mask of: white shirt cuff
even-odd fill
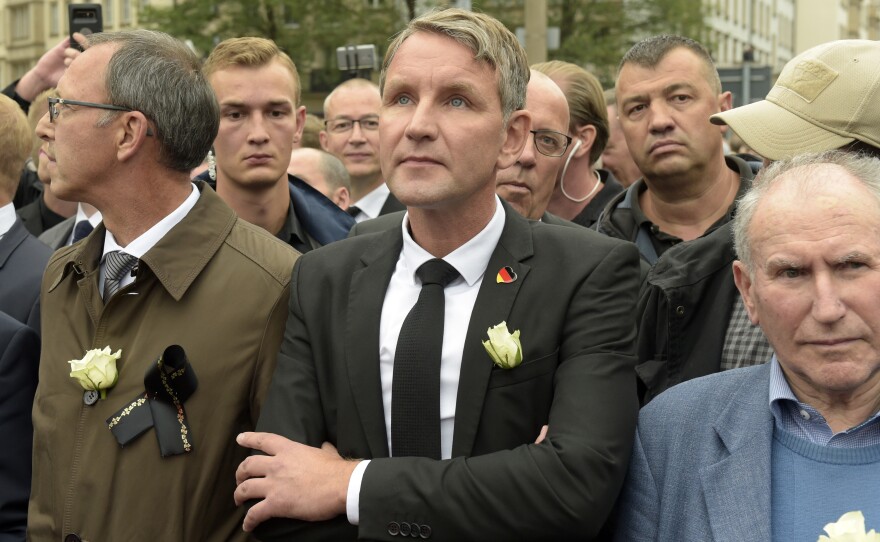
[[[359,525],[359,498],[360,490],[364,473],[371,460],[363,460],[355,468],[350,478],[347,492],[346,503],[346,512],[349,523],[356,526]]]

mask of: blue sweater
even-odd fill
[[[880,531],[880,445],[857,448],[838,448],[818,445],[797,437],[777,427],[773,433],[771,476],[772,539],[776,541],[795,542],[815,542],[824,532],[823,527],[828,523],[837,521],[844,513],[859,510],[865,515],[866,531],[873,529]]]

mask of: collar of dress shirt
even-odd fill
[[[12,202],[0,207],[0,239],[11,229],[15,222],[17,216]]]
[[[485,227],[474,237],[451,253],[442,259],[457,269],[461,277],[450,284],[455,284],[463,279],[470,287],[477,283],[484,275],[489,261],[501,236],[505,222],[505,213],[499,198],[495,196],[496,208],[493,216]],[[410,280],[417,285],[415,273],[419,266],[434,257],[415,242],[408,231],[408,212],[404,217],[402,225],[403,243],[401,258],[404,262],[409,273]]]
[[[359,215],[366,215],[364,220],[378,217],[390,191],[384,182],[357,201],[352,203],[360,210]]]
[[[771,360],[769,391],[769,402],[771,412],[777,427],[787,428],[790,424],[785,421],[784,409],[794,418],[803,417],[805,412],[811,417],[819,417],[827,425],[820,412],[811,405],[801,402],[792,391],[788,382],[775,354]],[[866,420],[856,426],[841,432],[846,433],[854,432],[877,419],[880,418],[880,410]],[[802,430],[807,431],[806,426],[802,425]]]
[[[84,211],[81,203],[78,203],[76,217],[74,222],[74,226],[83,220],[88,220],[93,228],[98,226],[102,220],[102,216],[101,212],[96,210],[91,216],[87,216]]]
[[[191,184],[192,192],[179,207],[125,247],[119,246],[109,229],[105,234],[102,262],[108,252],[121,250],[139,259],[157,243],[176,225],[185,217],[198,201],[200,194],[196,186]]]

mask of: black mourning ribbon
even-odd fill
[[[156,427],[156,433],[162,457],[186,453],[192,450],[189,433],[190,429],[183,406],[184,402],[195,392],[198,382],[192,366],[188,362],[184,349],[178,345],[168,346],[155,363],[146,371],[144,379],[145,392],[134,398],[131,402],[107,419],[108,426],[120,445],[124,446],[140,436],[152,427]]]

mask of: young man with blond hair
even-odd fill
[[[202,69],[213,87],[220,106],[220,128],[213,147],[214,165],[199,178],[215,180],[218,195],[244,219],[265,229],[300,252],[304,253],[345,237],[354,221],[321,193],[287,172],[294,141],[301,136],[305,118],[305,107],[301,105],[300,79],[293,61],[270,40],[252,37],[226,39],[214,49]]]

